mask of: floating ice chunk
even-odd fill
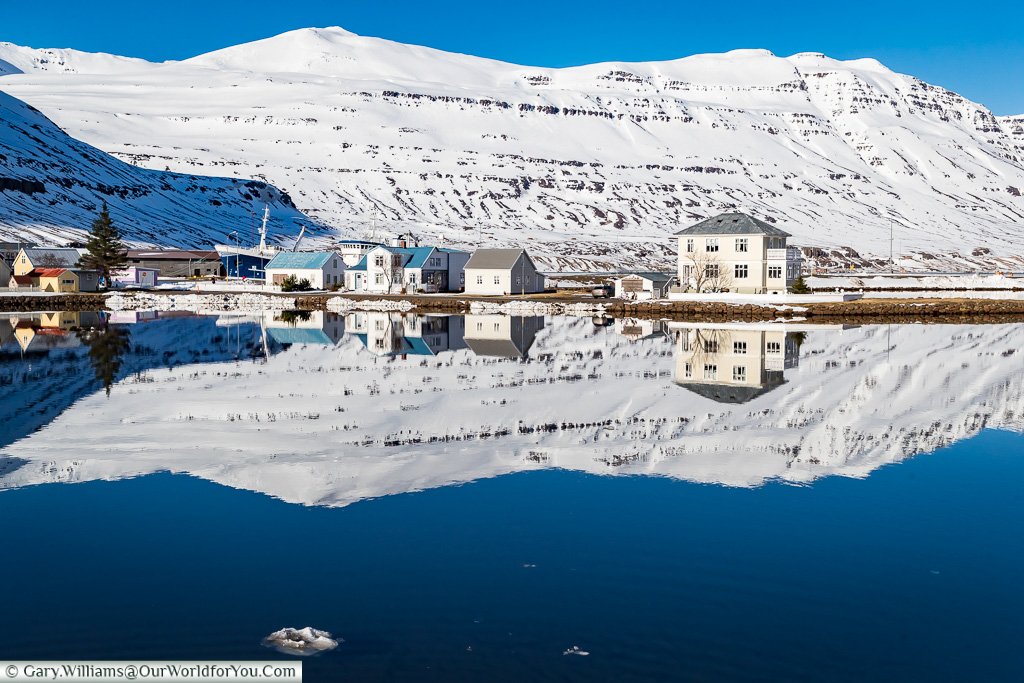
[[[587,656],[591,654],[575,645],[563,652],[563,655],[568,655]]]
[[[339,640],[333,639],[331,633],[310,627],[300,629],[284,628],[271,634],[264,639],[263,645],[277,649],[281,653],[304,656],[331,650],[338,646]]]

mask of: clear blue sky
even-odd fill
[[[988,106],[998,114],[1024,114],[1024,1],[961,3],[912,0],[780,3],[757,0],[691,2],[687,0],[630,2],[605,0],[571,1],[404,0],[220,1],[49,0],[41,14],[39,4],[10,0],[0,14],[0,40],[36,47],[65,47],[108,52],[156,60],[181,58],[301,27],[338,25],[357,33],[531,65],[562,66],[609,60],[655,60],[740,48],[766,48],[782,56],[801,51],[818,51],[843,59],[872,56],[896,70],[951,89]]]

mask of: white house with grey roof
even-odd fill
[[[726,213],[705,220],[678,232],[678,276],[681,290],[687,291],[728,291],[747,294],[784,294],[800,275],[802,260],[799,250],[786,244],[790,234],[757,218],[741,213]]]
[[[546,283],[544,276],[539,273],[533,261],[524,249],[477,249],[465,265],[465,293],[479,295],[503,295],[522,294],[544,292]]]

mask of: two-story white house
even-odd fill
[[[800,275],[802,260],[799,250],[786,244],[790,234],[757,218],[741,213],[726,213],[707,219],[676,233],[678,240],[678,276],[681,290],[702,292],[723,291],[751,294],[784,294]]]
[[[355,292],[388,293],[443,292],[462,290],[464,284],[464,269],[471,256],[468,252],[436,247],[396,247],[379,245],[367,251],[360,261],[346,272],[346,288]]]

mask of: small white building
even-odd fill
[[[667,297],[671,286],[675,280],[675,275],[656,272],[641,272],[625,275],[614,280],[615,298],[635,300],[663,299]]]
[[[539,273],[533,261],[524,249],[477,249],[469,260],[465,267],[465,293],[479,295],[504,295],[537,293],[545,291],[545,277]]]
[[[111,272],[111,287],[141,287],[154,286],[157,284],[159,271],[156,269],[131,266],[125,269]]]
[[[288,276],[293,276],[298,280],[307,279],[313,289],[327,289],[335,286],[344,287],[344,274],[347,267],[341,255],[330,250],[322,252],[279,252],[265,267],[266,279],[267,283],[280,286]]]

